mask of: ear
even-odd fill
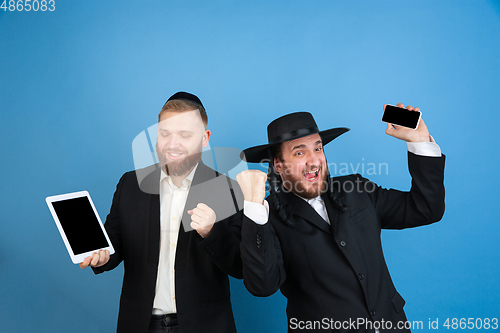
[[[281,174],[283,170],[283,162],[276,158],[274,158],[274,169],[277,173]]]
[[[207,130],[204,131],[202,142],[202,147],[204,148],[208,145],[209,139],[211,135],[211,131],[207,129]]]

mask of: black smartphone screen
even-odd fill
[[[418,124],[421,113],[420,112],[410,111],[404,108],[401,108],[390,105],[386,105],[385,111],[381,120],[388,123],[406,127],[416,129]]]

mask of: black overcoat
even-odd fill
[[[444,167],[445,157],[426,157],[408,153],[409,170],[412,177],[412,186],[409,192],[382,188],[358,175],[350,175],[331,179],[339,187],[347,206],[347,211],[343,212],[335,208],[329,196],[323,196],[331,224],[326,223],[307,202],[292,193],[278,192],[267,198],[270,204],[269,222],[264,225],[258,225],[245,216],[243,222],[241,243],[244,283],[248,290],[256,296],[269,296],[279,289],[287,299],[288,330],[317,326],[312,331],[330,331],[334,324],[338,329],[341,323],[363,321],[380,324],[389,321],[393,328],[406,318],[403,308],[405,301],[395,289],[384,258],[380,236],[382,229],[401,229],[426,225],[440,220],[444,212]],[[296,223],[293,227],[284,224],[272,207],[275,194],[279,196],[281,203],[287,203]],[[345,324],[338,331],[348,331],[354,327],[356,332],[373,331],[369,325],[354,326]]]

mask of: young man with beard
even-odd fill
[[[386,133],[407,142],[409,171],[412,177],[412,186],[409,192],[382,189],[359,174],[330,178],[323,149],[325,145],[350,129],[340,127],[320,132],[312,116],[305,111],[286,115],[275,120],[268,126],[268,144],[249,148],[244,151],[245,161],[257,163],[270,162],[269,176],[258,170],[247,170],[237,176],[245,201],[241,247],[244,283],[248,290],[255,296],[268,296],[280,289],[287,301],[288,331],[347,332],[408,332],[404,307],[405,302],[394,287],[384,259],[380,237],[381,229],[401,229],[429,224],[440,220],[444,212],[444,157],[430,136],[423,119],[416,130],[388,125]],[[266,180],[269,180],[271,194],[264,201]]]
[[[242,195],[237,183],[204,165],[201,159],[202,149],[208,145],[211,132],[207,128],[207,116],[201,101],[194,95],[184,92],[178,92],[169,98],[159,114],[158,135],[156,150],[161,164],[123,174],[117,187],[105,226],[116,252],[111,257],[107,251],[100,251],[80,264],[82,269],[90,265],[96,274],[113,269],[124,261],[124,275],[117,331],[134,333],[147,332],[171,332],[194,333],[203,332],[232,333],[236,332],[230,300],[228,275],[242,279],[242,270],[239,246],[242,213],[238,208],[238,202],[242,203]]]

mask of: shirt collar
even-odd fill
[[[316,201],[322,203],[320,204],[324,205],[324,201],[320,194],[319,196],[312,198],[308,199],[301,196],[292,192],[292,193],[306,202],[310,205],[313,206],[313,205]]]
[[[188,189],[191,184],[195,173],[199,164],[200,163],[198,163],[183,181],[183,186],[179,189]],[[163,167],[162,166],[161,171],[160,183],[165,179],[166,179],[170,187],[170,188],[174,189],[178,188],[172,181],[171,177],[165,172]]]
[[[293,192],[291,193],[295,194],[298,197],[302,199],[308,203],[311,204],[315,201],[323,202],[323,200],[320,194],[319,196],[312,198],[308,199],[301,196]]]
[[[323,200],[321,197],[322,196],[318,196],[313,198],[307,199],[303,198],[304,200],[310,204],[314,203],[316,201],[321,202],[322,204]]]

